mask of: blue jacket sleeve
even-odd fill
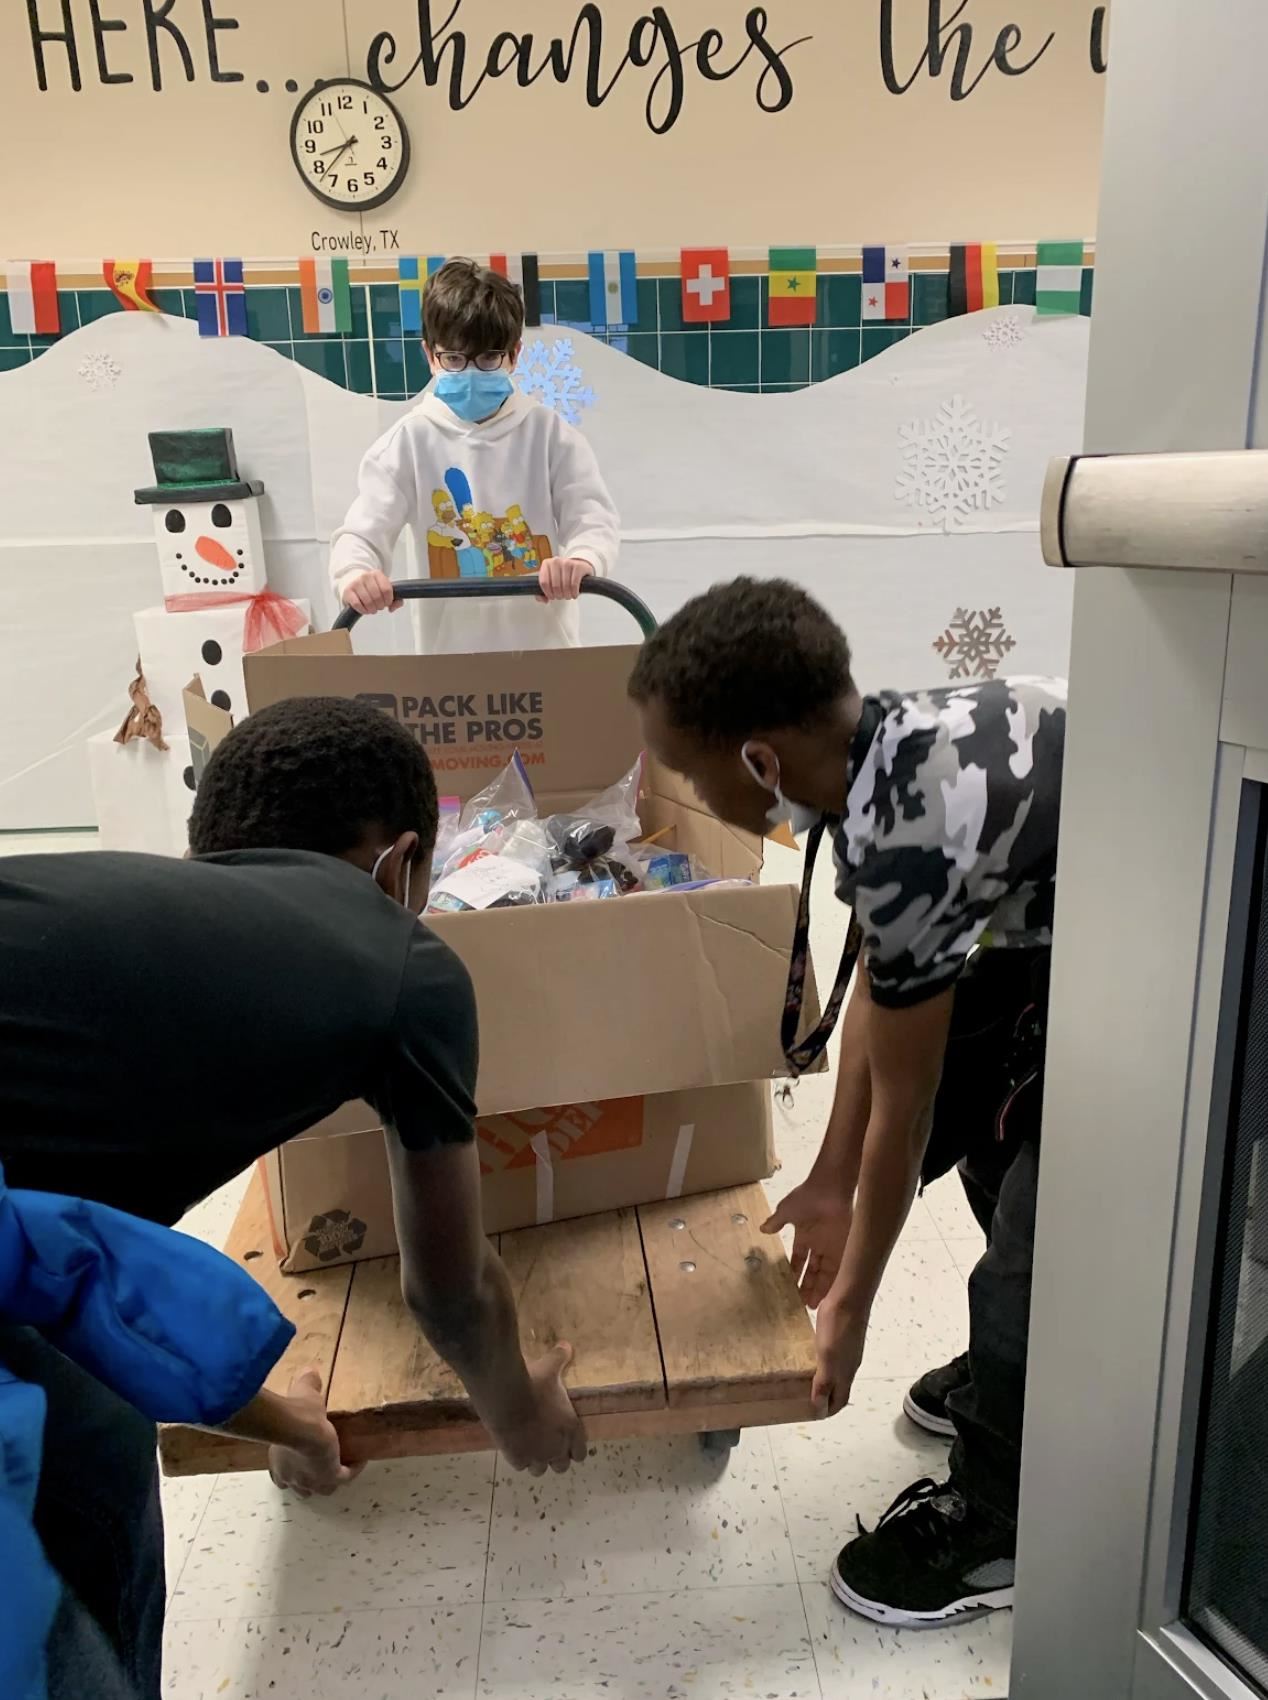
[[[0,1317],[39,1328],[54,1345],[146,1415],[157,1421],[217,1424],[235,1413],[258,1391],[295,1331],[257,1282],[220,1253],[179,1232],[134,1218],[106,1206],[49,1194],[7,1190],[0,1177]]]

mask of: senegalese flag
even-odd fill
[[[1083,259],[1083,243],[1079,241],[1050,241],[1037,244],[1036,310],[1039,315],[1078,315],[1081,310]]]
[[[953,245],[950,252],[949,313],[954,316],[999,305],[999,283],[996,244]]]
[[[325,259],[301,258],[299,263],[304,334],[347,333],[352,329],[348,260],[341,258]]]
[[[152,284],[152,262],[148,259],[133,259],[127,260],[105,259],[102,268],[104,281],[126,310],[157,312],[161,310],[149,295]]]
[[[398,280],[399,302],[402,330],[404,335],[422,335],[422,295],[426,280],[424,275],[420,275],[420,262],[418,256],[402,256],[398,262]]]
[[[538,256],[534,253],[517,254],[491,254],[489,261],[490,269],[507,279],[519,289],[524,305],[525,323],[530,326],[541,325],[541,301]]]
[[[769,295],[768,322],[770,326],[794,326],[813,325],[816,319],[817,299],[817,250],[811,248],[771,248],[769,252]]]

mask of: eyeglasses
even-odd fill
[[[509,355],[509,351],[503,350],[482,352],[474,356],[437,349],[435,353],[437,362],[444,371],[451,373],[460,373],[473,364],[480,372],[490,373],[498,370]]]

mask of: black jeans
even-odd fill
[[[0,1325],[0,1357],[17,1376],[44,1389],[47,1401],[42,1468],[33,1520],[46,1554],[71,1595],[55,1619],[49,1645],[49,1700],[116,1700],[160,1700],[165,1587],[163,1537],[154,1425],[47,1343],[36,1331]]]
[[[943,1076],[937,1097],[925,1177],[930,1180],[956,1162],[968,1201],[987,1238],[987,1249],[969,1278],[969,1379],[946,1399],[957,1433],[951,1456],[951,1480],[973,1506],[1011,1528],[1017,1518],[1034,1235],[1039,1165],[1039,1130],[1049,955],[1048,951],[986,951],[958,984]]]

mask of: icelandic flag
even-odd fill
[[[875,246],[863,248],[862,297],[862,321],[908,319],[910,315],[910,288],[907,249]]]
[[[242,259],[194,259],[194,280],[199,336],[210,337],[248,334]]]
[[[597,327],[634,326],[638,321],[637,284],[635,254],[631,251],[590,252],[588,256],[588,270],[591,323]]]

